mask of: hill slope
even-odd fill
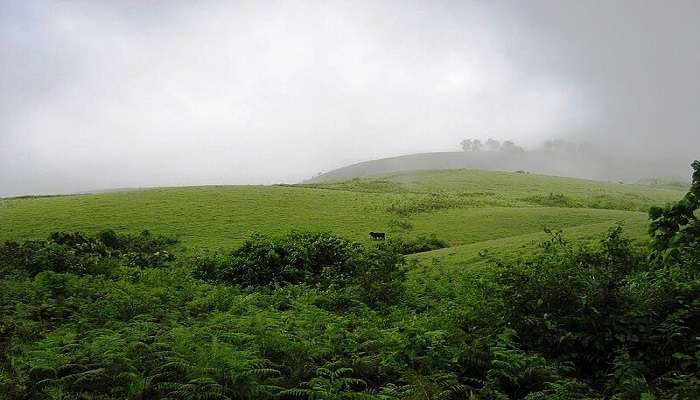
[[[342,181],[356,178],[412,171],[433,170],[476,169],[494,171],[528,171],[540,174],[602,180],[633,182],[651,178],[660,178],[664,180],[685,182],[688,170],[687,165],[679,160],[656,162],[648,160],[643,161],[609,156],[597,151],[588,151],[584,148],[555,151],[541,150],[522,151],[440,152],[411,154],[357,163],[318,175],[304,183],[321,183]]]
[[[109,228],[119,231],[139,232],[144,229],[179,237],[182,252],[193,248],[228,249],[240,244],[253,233],[281,234],[293,230],[331,231],[352,239],[368,242],[367,231],[387,231],[390,236],[413,236],[432,233],[456,247],[420,257],[425,260],[443,256],[453,264],[460,260],[473,260],[474,250],[481,245],[498,246],[525,238],[528,243],[546,227],[584,230],[590,234],[601,232],[617,222],[623,222],[641,237],[646,220],[645,209],[654,204],[661,204],[681,198],[683,191],[636,185],[614,184],[576,179],[511,173],[461,170],[457,171],[427,171],[407,173],[328,184],[285,186],[246,186],[169,188],[100,194],[0,200],[0,241],[44,238],[49,232],[59,230],[94,232]]]

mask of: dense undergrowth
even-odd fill
[[[576,198],[560,193],[550,193],[547,195],[538,195],[521,198],[528,203],[551,207],[578,208],[605,209],[612,209],[632,211],[645,211],[649,209],[649,205],[653,203],[652,199],[638,194],[631,193],[627,193],[619,195],[609,195],[601,194],[584,197]]]
[[[429,282],[408,280],[401,247],[390,242],[367,246],[326,233],[298,232],[283,236],[255,236],[230,253],[205,253],[177,258],[168,250],[174,241],[154,234],[122,235],[109,231],[93,236],[57,233],[42,241],[7,243],[0,247],[0,399],[336,399],[696,399],[700,397],[700,222],[700,162],[695,163],[692,189],[680,203],[650,210],[651,247],[636,251],[616,226],[594,247],[580,247],[555,233],[526,262],[502,260],[480,275],[455,275],[432,290]]]

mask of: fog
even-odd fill
[[[361,161],[410,153],[458,150],[461,139],[495,137],[535,149],[551,138],[596,145],[615,157],[659,166],[658,176],[683,175],[692,159],[700,157],[700,30],[698,1],[530,1],[526,2],[404,1],[20,1],[0,0],[0,196],[78,192],[120,187],[298,182],[317,173]]]

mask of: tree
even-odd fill
[[[471,151],[472,147],[472,139],[465,139],[460,142],[460,145],[465,152]]]
[[[483,146],[480,140],[478,139],[474,139],[472,143],[472,151],[474,152],[480,152]]]
[[[481,150],[483,146],[480,140],[478,139],[466,139],[459,143],[464,151],[467,152],[477,152]]]
[[[654,250],[652,258],[677,259],[681,254],[690,250],[694,252],[696,257],[700,257],[700,223],[697,214],[700,209],[700,160],[696,160],[691,165],[694,171],[690,190],[681,200],[665,207],[652,207],[649,212],[651,223],[648,231],[652,237]]]
[[[508,140],[509,141],[504,141],[501,147],[501,151],[512,153],[520,153],[524,152],[524,149],[513,142]]]
[[[499,141],[495,139],[491,138],[490,138],[486,141],[485,145],[487,150],[490,151],[497,151],[499,150],[501,145]]]

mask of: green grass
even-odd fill
[[[653,205],[675,201],[686,192],[687,188],[654,187],[646,185],[623,184],[570,178],[515,173],[474,170],[422,171],[389,175],[375,178],[361,178],[339,183],[315,184],[305,186],[368,192],[425,193],[448,193],[465,195],[473,199],[482,199],[487,202],[508,202],[512,204],[557,205],[561,204],[542,204],[542,198],[561,194],[574,201],[579,202],[581,207],[622,209],[644,211]]]
[[[418,261],[425,266],[428,273],[427,277],[440,275],[446,272],[453,274],[463,270],[485,267],[496,261],[515,261],[525,256],[529,256],[541,249],[540,245],[551,236],[542,231],[475,242],[413,255],[410,258]],[[563,239],[583,245],[588,245],[597,242],[616,223],[606,222],[581,225],[562,229]],[[649,223],[643,215],[635,215],[626,220],[618,221],[623,228],[626,235],[631,238],[635,244],[640,245],[647,243],[646,230]]]
[[[566,229],[572,232],[599,232],[619,221],[635,226],[645,224],[645,211],[649,206],[678,200],[685,190],[636,185],[625,185],[576,179],[486,171],[459,170],[455,171],[426,171],[360,179],[332,184],[269,186],[222,186],[154,189],[84,195],[0,200],[0,241],[44,238],[49,233],[55,230],[93,232],[108,228],[124,232],[138,232],[145,229],[180,238],[182,251],[195,248],[220,249],[234,247],[254,233],[282,234],[294,230],[330,231],[352,239],[368,242],[367,232],[372,230],[411,235],[434,233],[455,247],[419,256],[421,260],[441,259],[449,265],[467,264],[480,261],[473,256],[486,247],[496,254],[537,239],[545,227]],[[643,231],[634,230],[633,234],[640,238],[644,236]]]
[[[452,209],[420,214],[413,218],[414,230],[418,232],[434,232],[441,238],[448,241],[451,246],[456,246],[509,237],[543,232],[544,228],[559,229],[600,223],[613,224],[617,222],[638,221],[644,221],[646,217],[643,213],[617,210],[577,209],[543,207],[541,208],[490,208]]]
[[[169,188],[87,195],[5,200],[0,204],[0,240],[42,238],[52,231],[59,230],[94,232],[108,228],[120,231],[139,232],[145,229],[178,237],[186,247],[227,248],[237,245],[255,232],[281,234],[293,230],[328,230],[353,239],[364,240],[369,230],[381,230],[387,226],[387,218],[382,206],[389,203],[394,195],[344,192],[302,188],[270,186]]]

